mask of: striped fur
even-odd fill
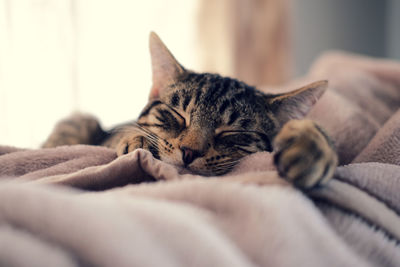
[[[138,148],[148,149],[154,157],[202,175],[219,175],[227,173],[245,156],[260,151],[277,151],[275,159],[280,174],[290,180],[297,180],[300,186],[309,187],[323,180],[329,179],[337,162],[336,157],[327,137],[317,126],[306,121],[292,121],[302,118],[326,89],[326,81],[317,82],[286,94],[274,95],[265,94],[255,88],[235,79],[209,73],[197,73],[187,70],[179,64],[157,36],[153,33],[150,38],[153,72],[153,84],[149,101],[136,121],[119,126],[106,133],[97,127],[97,137],[103,137],[102,145],[115,148],[119,156],[128,153]],[[59,125],[58,141],[55,133],[44,145],[48,147],[60,144],[65,137]],[[72,143],[82,142],[91,143],[77,134],[69,132],[68,137],[75,136],[77,140]],[[306,140],[308,136],[313,136],[311,140]],[[289,129],[296,128],[295,133]]]
[[[204,73],[200,74],[189,72],[184,76],[180,77],[177,81],[170,85],[168,90],[160,97],[150,102],[143,110],[136,122],[117,131],[124,131],[128,137],[130,129],[135,132],[132,137],[127,138],[120,144],[119,153],[129,152],[138,146],[131,144],[137,142],[136,136],[137,129],[142,133],[147,131],[155,135],[147,146],[153,145],[154,156],[176,165],[184,166],[195,172],[206,175],[223,174],[229,171],[243,156],[260,151],[272,151],[272,139],[279,127],[278,122],[273,119],[272,111],[266,103],[265,96],[254,88],[236,80],[214,74]],[[192,154],[192,159],[182,160],[182,147],[189,148]]]

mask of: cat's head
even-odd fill
[[[155,157],[172,164],[186,168],[193,172],[205,175],[221,175],[231,170],[240,159],[246,155],[260,151],[272,151],[272,140],[284,123],[291,119],[302,118],[310,109],[325,90],[327,82],[322,81],[311,84],[289,93],[277,95],[265,94],[240,81],[215,74],[205,73],[197,73],[188,70],[181,66],[155,33],[150,34],[150,48],[152,64],[153,84],[150,94],[149,102],[140,115],[138,122],[148,135],[151,140],[151,151]]]

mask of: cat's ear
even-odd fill
[[[152,32],[150,33],[149,44],[151,57],[152,69],[152,87],[149,98],[152,99],[158,98],[163,91],[167,88],[167,86],[176,81],[181,75],[185,73],[185,70],[174,57],[158,36],[156,33]]]
[[[287,93],[275,95],[270,95],[265,97],[268,105],[271,107],[281,125],[292,119],[303,119],[313,106],[326,90],[329,81],[324,80],[322,81],[318,81],[307,85],[301,88]]]

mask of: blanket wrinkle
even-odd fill
[[[400,217],[392,210],[379,200],[372,197],[364,191],[358,190],[353,186],[334,179],[330,182],[328,186],[319,189],[309,194],[314,198],[322,199],[364,218],[367,221],[381,228],[388,236],[400,241]]]
[[[357,71],[361,70],[374,76],[383,82],[394,85],[398,89],[400,86],[400,76],[398,75],[400,71],[400,64],[396,61],[388,59],[384,59],[369,57],[364,55],[360,55],[343,51],[328,51],[319,56],[316,61],[312,64],[310,72],[314,74],[318,73],[322,74],[331,73],[345,69],[345,71]],[[400,98],[396,99],[400,101]]]
[[[353,162],[382,162],[395,164],[400,166],[400,108],[383,126],[370,142],[366,148],[355,158]]]
[[[308,115],[309,118],[315,121],[327,131],[335,144],[339,159],[341,165],[348,164],[365,148],[376,133],[381,125],[372,117],[365,113],[356,105],[333,90],[326,92],[313,108]]]
[[[116,158],[116,152],[108,148],[83,145],[70,146],[59,147],[57,150],[51,149],[25,150],[18,149],[12,153],[4,153],[0,152],[1,158],[0,167],[0,176],[14,176],[20,178],[23,174],[25,179],[36,179],[39,177],[61,174],[65,174],[77,171],[88,166],[97,166],[105,164]],[[9,152],[11,148],[2,146],[0,150]]]
[[[400,196],[398,192],[400,191],[400,166],[391,164],[372,162],[367,163],[355,163],[338,168],[335,174],[335,178],[341,181],[344,181],[359,188],[383,202],[398,214],[400,214]]]
[[[329,89],[308,115],[326,130],[335,143],[341,164],[328,184],[310,191],[301,192],[279,177],[273,164],[273,153],[256,153],[244,158],[231,172],[221,177],[206,177],[190,174],[154,158],[150,152],[141,149],[117,158],[115,151],[108,148],[82,145],[30,150],[0,145],[0,264],[19,266],[200,266],[366,266],[400,266],[400,112],[400,63],[340,53],[331,53],[323,56],[314,64],[307,77],[292,83],[288,88],[300,82],[327,79],[331,82]]]
[[[53,175],[55,176],[36,177],[38,183],[67,185],[86,190],[100,191],[115,187],[123,186],[131,183],[150,182],[154,181],[154,176],[152,176],[151,172],[147,172],[145,167],[139,163],[144,162],[148,162],[147,159],[155,160],[152,157],[150,152],[143,150],[138,150],[133,153],[120,157],[104,165],[98,166],[93,166],[89,165],[81,170],[67,174]],[[161,163],[166,170],[174,169],[165,163]],[[118,180],[114,178],[118,176]],[[144,161],[139,160],[141,159],[145,159]],[[83,163],[88,164],[88,161]]]
[[[139,153],[140,150],[140,154],[141,168],[147,173],[153,177],[157,180],[168,180],[175,179],[179,176],[177,168],[176,168],[169,164],[167,164],[159,160],[154,158],[150,152],[142,149],[138,149],[133,153]]]
[[[327,202],[316,201],[316,204],[333,227],[339,236],[341,236],[351,248],[360,255],[364,255],[368,262],[375,266],[391,266],[396,267],[400,261],[399,244],[397,241],[391,240],[379,229],[366,223],[362,218],[355,215],[346,213]],[[362,246],[358,245],[362,242]]]

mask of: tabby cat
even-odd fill
[[[52,147],[61,145],[82,144],[101,145],[116,149],[118,155],[124,155],[138,148],[149,150],[155,158],[186,169],[194,173],[208,176],[226,174],[245,156],[260,151],[275,151],[274,162],[281,176],[303,188],[308,188],[326,181],[332,176],[337,163],[337,156],[327,135],[312,121],[302,119],[325,90],[327,86],[327,81],[319,81],[285,94],[265,94],[255,88],[235,79],[214,74],[189,71],[180,65],[155,33],[150,33],[150,48],[152,65],[153,83],[148,102],[136,121],[115,128],[107,132],[102,130],[98,121],[89,116],[75,115],[59,123],[43,146]]]

